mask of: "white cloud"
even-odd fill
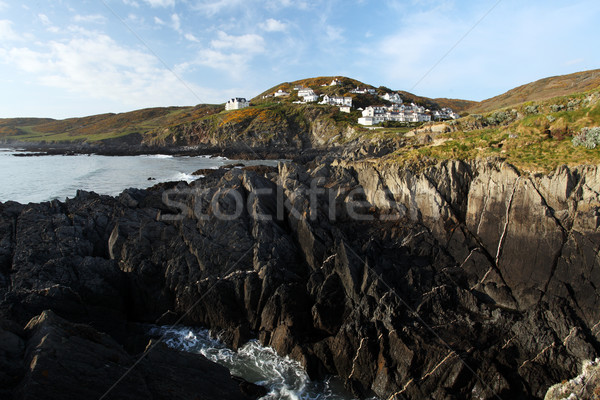
[[[343,34],[344,30],[341,28],[336,27],[332,26],[326,26],[325,29],[326,39],[330,41],[341,41],[343,38]]]
[[[0,11],[5,9],[9,8],[8,4],[5,2],[1,0],[0,1]]]
[[[298,0],[268,0],[264,2],[266,8],[273,10],[278,10],[284,8],[288,8],[293,7],[302,10],[307,10],[311,8],[311,4],[307,1],[303,0],[302,1]],[[313,0],[313,7],[318,6],[319,1]]]
[[[145,19],[141,16],[135,15],[137,14],[129,13],[127,17],[127,21],[138,24],[140,24],[144,23]]]
[[[106,23],[106,18],[103,16],[99,14],[95,14],[93,15],[75,15],[73,19],[74,19],[75,22],[92,23],[101,24]]]
[[[173,7],[175,4],[175,0],[143,0],[152,7],[156,8],[161,7]]]
[[[44,14],[40,13],[39,15],[38,13],[38,19],[41,21],[43,25],[47,27],[47,31],[54,33],[58,33],[60,30],[58,27],[54,26],[48,16]]]
[[[565,62],[564,64],[567,66],[569,66],[579,64],[584,62],[586,60],[583,58],[576,58],[578,59],[573,59]]]
[[[154,22],[159,25],[165,25],[165,22],[161,19],[160,18],[155,16],[154,18]]]
[[[124,4],[130,6],[138,8],[139,7],[139,3],[138,3],[134,0],[123,0]]]
[[[198,0],[193,8],[208,15],[209,16],[213,16],[225,10],[240,6],[246,2],[243,0]]]
[[[248,34],[239,36],[229,35],[226,32],[218,31],[218,38],[211,41],[212,46],[217,49],[229,49],[241,51],[254,54],[261,53],[264,51],[264,40],[260,35],[254,34]]]
[[[181,33],[181,23],[180,18],[178,14],[172,14],[171,16],[172,28],[178,32]]]
[[[253,34],[249,34],[237,36],[233,35],[229,35],[224,32],[220,31],[217,38],[210,42],[211,48],[202,49],[198,54],[198,56],[194,64],[205,66],[219,70],[228,72],[233,77],[238,78],[242,77],[252,59],[257,55],[265,52],[265,46],[264,39],[259,35]]]
[[[287,24],[278,20],[270,18],[265,21],[265,22],[260,24],[259,27],[264,30],[268,32],[282,32],[287,30]]]
[[[200,40],[192,34],[190,33],[186,33],[184,36],[186,39],[192,42],[200,42]]]
[[[20,37],[12,28],[13,23],[9,20],[0,20],[0,43],[4,42],[15,41],[22,39]]]
[[[106,35],[85,31],[85,35],[62,42],[54,41],[46,43],[43,51],[33,50],[27,47],[10,49],[6,54],[5,60],[33,76],[37,82],[45,86],[62,89],[96,99],[106,99],[124,104],[131,107],[137,107],[168,103],[173,104],[181,104],[183,100],[187,104],[200,102],[174,74],[162,67],[154,57],[144,52],[123,47]]]
[[[51,26],[52,24],[48,16],[44,14],[41,13],[37,15],[39,19],[45,26]]]

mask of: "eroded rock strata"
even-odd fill
[[[384,399],[543,398],[550,385],[578,374],[582,360],[599,357],[600,313],[600,170],[596,167],[560,168],[551,175],[522,175],[508,164],[495,161],[462,162],[449,161],[418,171],[366,162],[326,159],[304,165],[281,164],[278,170],[218,170],[193,183],[162,184],[148,190],[128,190],[116,198],[81,192],[70,201],[23,205],[8,202],[0,206],[0,290],[1,336],[14,345],[0,345],[2,396],[32,399],[41,387],[49,394],[58,393],[70,379],[68,363],[87,358],[61,358],[60,353],[102,354],[106,372],[85,389],[104,388],[143,348],[137,323],[180,323],[217,329],[233,348],[254,337],[303,363],[312,378],[338,374],[359,397],[374,394]],[[151,363],[166,364],[149,356],[122,385],[147,398],[163,398],[166,390],[186,391],[189,387],[170,383],[180,371],[172,370],[161,384],[153,376]],[[47,379],[52,370],[40,366],[54,361],[66,370],[58,380]],[[169,359],[188,356],[168,353]]]

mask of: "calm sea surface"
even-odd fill
[[[57,155],[47,156],[17,157],[14,150],[0,148],[0,203],[10,200],[23,203],[49,201],[55,199],[63,200],[67,197],[73,198],[78,190],[93,191],[100,194],[117,195],[127,188],[147,188],[160,182],[184,180],[188,182],[197,178],[190,174],[201,168],[217,168],[223,165],[239,162],[220,157],[199,156],[195,157],[182,157],[162,155],[132,156],[113,156],[85,155],[67,156]],[[262,164],[276,166],[278,161],[270,160],[266,161],[241,161],[246,165]],[[156,180],[147,180],[152,177]]]

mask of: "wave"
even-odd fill
[[[169,179],[169,181],[185,181],[188,183],[190,183],[200,178],[200,176],[190,174],[182,172],[178,172],[172,179]]]
[[[173,155],[159,154],[156,154],[152,155],[146,155],[145,157],[149,158],[153,158],[164,159],[174,158],[174,156]]]
[[[163,341],[171,348],[193,353],[201,354],[210,360],[228,368],[232,375],[241,377],[250,382],[267,387],[270,392],[260,400],[348,400],[353,398],[345,392],[340,382],[333,378],[318,382],[311,381],[299,362],[286,357],[279,356],[274,349],[260,345],[258,341],[254,340],[247,343],[236,352],[229,349],[220,341],[212,337],[209,330],[180,327],[157,327],[150,330],[151,335],[161,336]]]

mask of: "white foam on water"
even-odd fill
[[[200,176],[190,174],[182,172],[178,172],[178,173],[174,175],[172,179],[169,179],[169,181],[185,181],[188,183],[190,183],[200,178]]]
[[[250,382],[267,387],[270,392],[261,400],[348,400],[354,398],[343,389],[340,382],[332,378],[319,382],[311,381],[306,373],[298,362],[287,357],[282,357],[277,354],[274,349],[260,345],[259,341],[253,340],[244,345],[236,352],[228,348],[220,341],[211,337],[210,330],[179,327],[160,327],[151,329],[150,334],[163,336],[163,341],[170,347],[189,352],[201,354],[210,360],[228,368],[232,375],[241,377]]]
[[[148,155],[145,157],[152,158],[156,158],[163,159],[174,158],[174,156],[173,155],[159,154],[156,154],[152,155]]]

